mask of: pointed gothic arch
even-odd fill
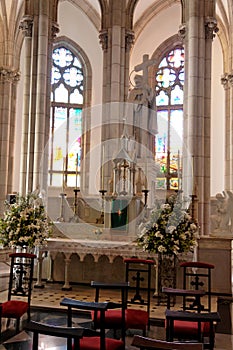
[[[90,138],[88,120],[90,119],[84,120],[86,116],[83,109],[91,106],[91,80],[92,72],[90,63],[87,56],[80,46],[64,36],[55,40],[53,47],[53,53],[56,49],[63,48],[72,55],[74,61],[79,62],[78,64],[79,68],[77,73],[80,77],[79,88],[77,84],[73,86],[72,92],[69,96],[68,103],[57,103],[53,95],[51,110],[51,141],[52,142],[50,158],[50,170],[49,185],[54,186],[56,181],[53,180],[53,175],[57,173],[53,164],[54,154],[53,136],[54,130],[54,123],[56,111],[59,110],[55,108],[63,108],[63,112],[66,114],[67,121],[73,117],[74,121],[73,128],[77,128],[78,139],[74,141],[70,140],[70,135],[74,135],[76,138],[74,130],[69,129],[72,127],[67,124],[65,154],[65,162],[63,157],[62,160],[63,163],[62,168],[58,171],[62,176],[62,183],[67,186],[74,187],[80,186],[79,180],[77,181],[80,177],[81,158],[86,159],[85,154],[80,151],[85,149],[85,152],[89,152]],[[74,152],[72,159],[70,159],[69,145],[73,142],[74,144],[70,153]],[[75,92],[79,94],[71,100],[71,97]],[[77,64],[72,68],[77,70]],[[88,165],[82,163],[82,168]],[[74,153],[75,151],[78,146],[78,153]]]
[[[150,72],[150,82],[155,89],[156,93],[156,100],[158,119],[158,126],[159,132],[156,136],[155,152],[156,156],[156,160],[160,165],[160,171],[157,180],[157,188],[179,190],[181,185],[182,170],[181,159],[182,154],[183,122],[183,98],[184,76],[184,49],[182,43],[177,34],[164,42],[160,46],[154,53],[152,58],[156,61]],[[177,67],[174,58],[179,55],[177,62]],[[167,75],[167,79],[165,82],[165,75]]]

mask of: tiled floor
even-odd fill
[[[40,289],[34,288],[32,295],[32,319],[53,324],[62,325],[66,325],[66,312],[57,312],[61,309],[60,302],[63,297],[68,297],[83,300],[93,301],[94,297],[94,291],[91,287],[77,286],[73,286],[72,291],[62,291],[62,285],[56,284],[46,284],[44,289]],[[164,319],[165,306],[158,306],[155,298],[152,298],[151,305],[151,310],[152,326],[149,332],[149,336],[160,339],[165,339],[165,335],[164,328],[161,326]],[[16,338],[8,334],[9,339],[0,345],[0,350],[8,349],[9,350],[30,350],[30,336],[25,332],[21,332]],[[40,346],[39,350],[66,350],[65,340],[50,338],[43,336],[40,340]],[[216,340],[215,349],[220,350],[233,350],[233,335],[216,333]],[[118,296],[108,291],[105,296],[103,293],[103,300],[118,300]],[[133,334],[132,332],[127,335],[127,350],[135,349],[131,345]],[[2,292],[0,296],[0,300],[6,299],[6,292]],[[213,311],[216,310],[217,304],[215,299],[213,299]],[[76,319],[75,323],[85,322],[88,320],[80,319]],[[178,300],[177,304],[177,308],[179,308],[180,304]]]

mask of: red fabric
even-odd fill
[[[32,258],[36,258],[37,256],[37,255],[29,253],[12,253],[8,255],[10,256],[8,257],[17,257]]]
[[[212,264],[207,263],[203,262],[182,262],[181,264],[180,262],[180,267],[187,267],[206,268],[213,269],[215,266]]]
[[[209,336],[210,332],[210,323],[209,322],[205,322],[204,325],[204,336],[207,336],[205,337]]]
[[[147,311],[135,309],[128,309],[125,311],[125,315],[126,329],[138,329],[142,330],[146,329],[147,326],[149,321],[149,316],[147,312]],[[121,328],[122,322],[121,309],[116,309],[118,310],[109,310],[105,312],[105,320],[106,328],[112,329]],[[99,320],[100,315],[101,314],[97,313],[96,327],[100,327],[100,318]],[[94,320],[94,312],[92,312],[92,320]]]
[[[111,310],[107,310],[105,313],[105,320],[106,328],[121,328],[122,320],[122,310],[120,309],[113,310],[115,309]],[[100,326],[100,312],[97,312],[97,317],[95,325],[98,329]],[[94,320],[94,311],[91,312],[92,316],[92,320]]]
[[[100,348],[100,337],[85,337],[80,340],[80,350],[103,350],[101,349]],[[109,338],[106,338],[105,341],[105,346],[106,344],[105,350],[123,350],[125,349],[123,341]],[[77,350],[74,348],[74,344],[73,346],[73,350]]]
[[[146,329],[147,326],[149,321],[149,316],[147,312],[147,311],[135,309],[127,309],[126,312],[126,329],[139,329],[143,330]]]
[[[146,259],[130,258],[125,258],[124,261],[126,263],[138,263],[154,265],[155,263],[155,261],[151,259]]]
[[[193,336],[197,337],[198,333],[198,322],[194,322],[186,321],[175,320],[174,323],[174,336],[177,337],[184,337],[184,338],[188,337]],[[202,321],[201,326],[201,331],[203,334],[204,328],[204,324]]]
[[[19,318],[28,311],[28,303],[23,301],[11,300],[12,301],[8,301],[1,304],[2,308],[1,316],[3,317],[12,318]]]

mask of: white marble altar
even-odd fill
[[[152,282],[155,286],[155,293],[157,284],[156,280],[157,276],[157,256],[143,251],[133,242],[122,242],[118,241],[81,239],[57,238],[50,238],[48,242],[47,246],[41,249],[39,254],[37,272],[37,287],[43,287],[42,277],[50,282],[57,281],[65,281],[62,289],[67,290],[71,289],[71,282],[78,283],[90,283],[91,279],[102,280],[116,280],[114,281],[124,280],[124,266],[123,259],[134,256],[144,259],[150,257],[154,258],[155,262],[155,270],[153,271]],[[48,269],[44,272],[43,263],[45,259],[45,252],[48,252],[48,255],[51,260],[47,263]]]

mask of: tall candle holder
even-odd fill
[[[104,224],[104,198],[107,191],[108,190],[101,189],[100,191],[99,189],[99,194],[100,192],[102,200],[101,209],[101,213],[100,218],[97,218],[96,223],[103,224]]]
[[[144,206],[146,207],[147,206],[147,202],[149,190],[147,189],[143,189],[142,192],[144,195]]]
[[[70,220],[70,222],[78,223],[79,222],[78,211],[78,194],[80,191],[80,189],[76,188],[74,188],[73,192],[74,190],[74,215]]]
[[[60,209],[60,215],[57,219],[58,222],[65,222],[64,209],[64,200],[67,195],[64,193],[60,193],[61,202]]]

